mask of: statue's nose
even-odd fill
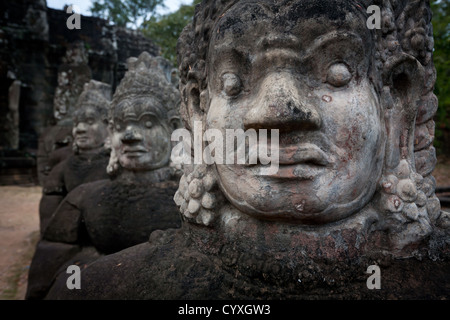
[[[265,77],[261,85],[258,96],[255,103],[244,117],[244,125],[245,129],[278,129],[281,131],[304,130],[316,130],[320,128],[321,124],[321,118],[316,108],[305,99],[306,94],[300,92],[298,81],[288,72],[274,72]]]
[[[78,134],[85,133],[87,130],[87,125],[83,122],[81,122],[77,124],[75,128],[75,132]]]
[[[122,136],[121,141],[128,144],[131,143],[138,142],[142,141],[143,138],[141,133],[133,127],[127,127],[127,128]]]

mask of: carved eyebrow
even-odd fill
[[[348,31],[332,31],[316,38],[309,47],[307,47],[302,55],[295,58],[298,60],[303,61],[315,56],[317,56],[317,52],[323,49],[328,44],[338,42],[338,46],[348,46],[350,41],[353,49],[351,50],[362,49],[362,41],[359,35]],[[300,46],[300,40],[296,37],[292,35],[288,35],[281,37],[265,37],[259,41],[258,46],[259,51],[263,52],[270,48],[276,49],[292,49],[297,50]]]
[[[287,61],[295,62],[297,65],[304,63],[305,59],[304,57],[299,55],[295,50],[291,49],[286,50],[286,45],[285,48],[274,48],[267,51],[263,51],[257,54],[254,58],[252,62],[253,67],[257,69],[264,68],[271,65],[276,65],[280,62]]]
[[[247,58],[245,52],[242,51],[237,48],[230,48],[230,46],[226,44],[219,44],[214,47],[214,50],[215,54],[212,60],[212,65],[216,68],[220,65],[226,63],[226,61],[230,59],[230,58],[234,58],[234,60],[240,61],[242,64]]]
[[[280,48],[295,49],[299,47],[300,45],[300,40],[296,37],[293,35],[274,36],[273,34],[269,34],[268,36],[261,38],[261,40],[257,42],[257,49],[258,51],[262,51],[266,50],[270,48]]]
[[[305,53],[302,59],[308,59],[313,56],[317,55],[317,51],[321,50],[323,47],[329,43],[332,43],[337,41],[339,46],[344,46],[353,45],[351,50],[355,51],[358,49],[362,52],[357,52],[363,55],[364,51],[363,42],[360,36],[355,33],[347,31],[333,31],[323,35],[314,40],[313,44],[308,48],[307,48]]]
[[[123,119],[125,120],[123,121],[130,121],[128,120],[135,121],[140,121],[146,116],[150,116],[154,118],[158,119],[158,117],[155,113],[151,112],[145,112],[139,115],[139,116],[133,113],[134,114],[128,115],[124,115]]]
[[[145,112],[141,114],[138,118],[138,120],[142,120],[141,119],[146,116],[150,116],[156,118],[158,118],[156,114],[152,112]]]

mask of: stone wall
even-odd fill
[[[81,29],[67,29],[66,22],[70,15],[64,11],[47,8],[45,0],[17,0],[15,1],[1,1],[0,6],[0,153],[0,158],[12,150],[22,150],[32,154],[36,152],[39,137],[46,127],[55,123],[53,112],[53,103],[54,93],[57,86],[57,74],[67,48],[76,42],[83,42],[88,54],[88,64],[91,70],[93,79],[108,83],[115,89],[126,71],[126,59],[131,56],[137,56],[144,50],[155,56],[159,54],[159,48],[149,39],[137,32],[109,25],[107,21],[99,18],[81,16]],[[14,131],[9,120],[14,116],[8,102],[9,90],[15,79],[21,82],[19,102],[19,119],[18,138],[14,137]],[[19,144],[13,142],[18,139]]]

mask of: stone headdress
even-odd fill
[[[108,115],[110,102],[112,93],[111,92],[111,87],[109,84],[94,80],[90,80],[90,81],[84,84],[83,90],[79,96],[76,105],[77,107],[73,114],[73,118],[76,118],[78,114],[88,107],[94,108],[98,113],[101,118],[101,121],[107,125],[108,121]],[[74,152],[77,154],[79,151],[78,147],[75,141],[72,146]],[[104,148],[108,150],[110,149],[109,137],[105,142]]]
[[[137,97],[150,97],[159,103],[155,107],[159,108],[159,116],[164,117],[160,120],[166,124],[170,123],[172,118],[177,118],[179,103],[179,92],[169,81],[166,76],[165,71],[162,67],[161,57],[152,57],[147,52],[143,52],[138,58],[133,57],[129,58],[127,62],[128,70],[114,93],[111,110],[122,100]]]
[[[431,234],[434,227],[448,225],[448,215],[440,211],[440,203],[435,194],[435,180],[431,174],[436,162],[435,150],[432,144],[434,137],[434,125],[433,116],[437,109],[437,99],[433,92],[436,74],[432,59],[433,39],[429,1],[425,0],[330,0],[336,2],[336,8],[350,5],[365,18],[370,17],[366,10],[370,5],[378,5],[381,10],[381,29],[373,31],[374,55],[372,71],[373,76],[372,80],[380,98],[382,110],[385,114],[388,135],[387,139],[383,174],[376,193],[371,203],[385,222],[385,226],[390,240],[389,250],[400,250],[407,245],[419,242]],[[183,30],[178,42],[178,59],[180,75],[181,107],[180,111],[187,130],[192,130],[194,121],[203,121],[209,107],[208,99],[206,61],[208,56],[209,44],[215,24],[238,0],[223,0],[219,1],[205,0],[196,7],[194,21]],[[213,225],[218,215],[213,208],[219,206],[221,201],[225,201],[215,182],[216,176],[208,167],[201,165],[192,167],[186,166],[175,199],[185,220],[202,225]],[[289,7],[294,1],[284,1]],[[262,5],[271,1],[261,0]]]
[[[112,94],[111,90],[111,86],[109,84],[94,80],[89,80],[91,81],[85,84],[83,90],[79,97],[77,101],[77,109],[75,112],[75,116],[80,109],[88,106],[93,107],[99,112],[102,117],[102,120],[107,120],[110,103]]]

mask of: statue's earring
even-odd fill
[[[207,226],[212,226],[217,219],[218,215],[215,210],[223,201],[223,196],[218,187],[216,175],[211,165],[201,164],[194,164],[192,168],[189,164],[184,166],[184,173],[179,182],[179,188],[174,197],[175,202],[179,208],[183,219],[196,224]],[[202,121],[207,110],[208,96],[208,89],[200,91],[196,80],[198,77],[193,70],[189,75],[190,80],[186,85],[182,91],[181,113],[184,118],[187,129],[193,129],[195,121],[200,121],[202,124],[202,132],[204,132],[204,122]]]
[[[403,54],[393,57],[387,61],[383,77],[384,86],[382,94],[382,100],[384,104],[387,134],[385,165],[382,178],[379,185],[380,195],[378,203],[380,210],[384,215],[389,234],[391,249],[400,250],[407,246],[412,245],[424,239],[432,232],[432,228],[429,213],[427,209],[428,199],[434,192],[434,188],[430,184],[430,179],[424,179],[420,174],[416,172],[414,156],[414,144],[415,124],[418,108],[417,101],[421,99],[422,91],[421,87],[424,77],[424,69],[411,55]]]
[[[114,148],[112,148],[111,151],[108,165],[107,166],[107,173],[110,175],[114,175],[119,171],[120,167],[118,158],[115,152]]]
[[[111,150],[112,148],[112,144],[110,135],[108,135],[105,139],[103,146],[104,149],[107,150]]]
[[[179,207],[184,220],[185,218],[190,222],[211,227],[216,220],[218,214],[214,211],[222,201],[223,197],[220,191],[219,191],[215,173],[214,172],[212,166],[204,164],[194,166],[194,171],[186,175],[186,172],[180,180],[179,188],[174,197],[175,202]]]

